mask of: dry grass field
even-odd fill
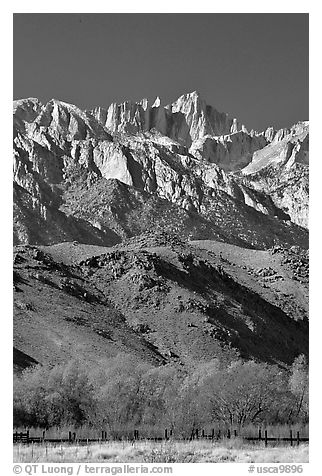
[[[110,463],[118,462],[149,463],[198,463],[203,462],[216,463],[231,462],[242,463],[307,463],[309,459],[309,450],[308,443],[293,447],[289,446],[270,446],[265,448],[264,444],[249,444],[237,438],[233,440],[225,440],[215,443],[208,441],[166,441],[159,443],[148,441],[131,442],[127,441],[85,445],[24,445],[20,444],[14,445],[13,459],[15,463],[53,462],[57,463],[68,462],[90,462],[94,463],[104,461]]]

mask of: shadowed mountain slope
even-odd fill
[[[195,360],[207,361],[214,357],[227,358],[237,351],[242,357],[283,364],[290,363],[298,353],[307,353],[307,295],[305,277],[295,279],[284,255],[286,250],[270,252],[251,251],[256,262],[259,253],[266,253],[270,266],[259,269],[244,266],[234,253],[235,248],[228,244],[224,252],[215,249],[203,250],[198,243],[188,245],[172,235],[149,233],[127,241],[96,256],[89,256],[84,245],[71,244],[76,250],[73,259],[61,249],[70,246],[61,244],[59,254],[68,264],[57,260],[57,245],[39,248],[27,246],[15,247],[15,347],[41,363],[52,363],[65,361],[75,355],[93,362],[121,352],[132,353],[157,365],[168,362],[190,367]],[[305,268],[305,258],[295,249],[293,259],[299,260]],[[276,285],[277,281],[284,283],[279,291]]]

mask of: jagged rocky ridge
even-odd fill
[[[19,100],[14,103],[14,182],[15,203],[14,243],[48,244],[77,239],[81,242],[110,245],[153,227],[169,228],[191,238],[204,239],[215,239],[248,247],[264,248],[279,244],[307,246],[307,190],[308,123],[300,123],[289,131],[270,128],[263,132],[249,131],[235,119],[217,111],[203,101],[197,92],[182,96],[171,105],[162,106],[158,97],[150,107],[147,100],[136,103],[113,104],[107,109],[97,108],[92,111],[83,111],[72,105],[54,99],[43,105],[36,99]],[[291,196],[301,197],[301,205],[295,204]]]

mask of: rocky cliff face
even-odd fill
[[[207,237],[247,246],[261,248],[279,243],[307,245],[307,233],[292,223],[305,225],[305,204],[299,208],[292,199],[295,188],[299,197],[307,188],[307,175],[308,123],[300,123],[289,130],[276,131],[271,128],[261,133],[247,130],[241,123],[209,106],[195,92],[182,96],[172,104],[163,107],[158,97],[150,107],[146,99],[136,103],[113,104],[107,109],[97,108],[89,113],[71,105],[54,99],[43,105],[36,99],[19,100],[14,102],[14,174],[16,205],[15,224],[15,243],[52,243],[80,237],[85,242],[110,244],[147,229],[157,221],[153,217],[152,203],[158,204],[166,215],[176,217],[175,221],[158,219],[164,227],[177,227],[181,233],[201,239]],[[140,227],[136,222],[138,207],[145,224]],[[115,180],[125,185],[115,195]],[[281,193],[281,184],[287,184]]]
[[[193,141],[207,135],[217,136],[234,133],[240,130],[246,130],[245,127],[238,123],[236,119],[230,118],[227,114],[218,112],[210,106],[207,106],[205,101],[201,98],[198,92],[195,91],[191,93],[183,95],[176,101],[170,105],[162,106],[160,98],[156,98],[153,104],[149,105],[148,100],[144,99],[138,103],[134,103],[127,101],[120,105],[113,104],[107,109],[97,108],[92,111],[94,117],[109,130],[113,133],[119,132],[134,133],[155,129],[161,133],[189,147]]]
[[[148,105],[148,100],[144,99],[137,103],[125,102],[120,105],[113,104],[107,109],[97,108],[90,112],[102,125],[113,134],[118,133],[134,134],[154,130],[188,148],[192,154],[219,165],[225,170],[234,170],[241,164],[246,165],[250,162],[252,153],[268,144],[268,134],[258,134],[253,131],[248,133],[246,127],[233,118],[229,117],[228,114],[219,112],[211,106],[207,105],[198,92],[194,92],[183,95],[170,105],[162,106],[160,98],[156,99],[152,105]],[[275,136],[271,130],[270,135]]]
[[[253,188],[264,191],[271,197],[276,206],[285,211],[290,217],[293,222],[304,227],[308,228],[309,202],[309,126],[308,122],[299,122],[289,130],[283,129],[277,132],[271,143],[262,149],[255,152],[251,162],[247,167],[243,168],[242,173],[246,178],[249,185]]]

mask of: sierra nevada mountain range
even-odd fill
[[[39,224],[49,215],[54,230],[44,235],[35,236],[32,241],[42,244],[64,241],[64,234],[75,237],[76,229],[82,234],[91,233],[97,242],[108,243],[117,231],[113,221],[122,221],[131,205],[124,204],[125,210],[114,212],[112,196],[110,206],[100,211],[101,204],[86,214],[86,201],[99,201],[104,193],[109,194],[109,189],[119,187],[114,183],[108,184],[109,179],[116,180],[129,187],[129,193],[134,199],[145,193],[158,197],[194,216],[196,221],[202,218],[218,239],[220,230],[232,242],[258,247],[270,246],[279,241],[280,230],[275,232],[277,220],[283,235],[298,236],[305,241],[305,231],[297,229],[293,223],[306,227],[308,202],[308,123],[299,123],[289,130],[274,131],[272,127],[261,133],[246,130],[238,121],[209,107],[195,92],[181,97],[170,106],[162,107],[158,98],[151,107],[145,99],[138,103],[112,104],[108,109],[98,108],[90,112],[82,111],[75,106],[54,100],[44,105],[35,99],[16,101],[14,108],[15,188],[18,219],[15,223],[15,243],[31,242],[28,236],[36,233],[26,216],[32,214]],[[258,217],[254,210],[261,213],[260,217],[271,229],[271,236],[264,239],[256,222]],[[298,198],[296,207],[289,197],[293,194]],[[233,224],[225,222],[229,211]],[[99,197],[94,196],[99,188]]]
[[[151,104],[146,100],[116,104],[84,111],[73,105],[54,99],[45,104],[34,98],[14,101],[14,231],[15,257],[15,345],[21,362],[54,362],[69,359],[77,349],[86,358],[94,360],[123,351],[132,352],[158,364],[173,361],[181,365],[190,365],[196,359],[210,359],[224,346],[236,349],[242,356],[272,362],[290,363],[298,353],[307,353],[308,265],[308,169],[309,125],[307,121],[299,122],[288,129],[276,130],[272,127],[260,132],[248,129],[238,120],[207,105],[196,91],[182,96],[170,105],[163,106],[159,97]]]

